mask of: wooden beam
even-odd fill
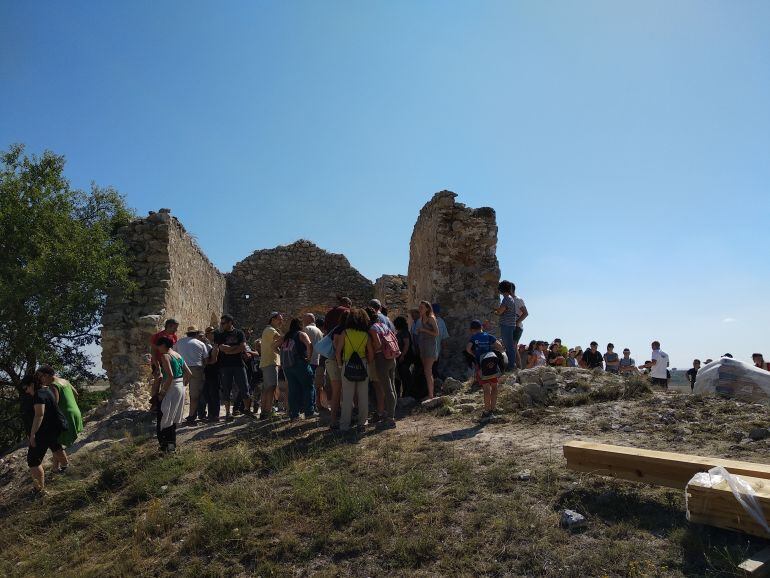
[[[770,534],[762,523],[755,519],[736,499],[726,481],[724,480],[710,487],[693,484],[687,484],[687,514],[689,522],[700,523],[749,534],[766,538],[770,538]],[[770,480],[743,476],[739,476],[751,486],[754,491],[756,500],[763,515],[766,520],[770,519]]]
[[[711,467],[722,466],[733,474],[770,480],[770,465],[716,458],[641,449],[589,442],[569,441],[564,444],[563,449],[568,468],[577,471],[609,476],[679,489],[684,489],[695,473],[708,471]]]
[[[770,575],[770,546],[758,552],[747,559],[738,566],[745,576],[750,576],[753,578],[765,577]]]

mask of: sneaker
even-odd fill
[[[375,413],[369,421],[369,423],[374,424],[378,423],[379,422],[383,419],[380,415]]]
[[[185,425],[189,426],[193,426],[195,425],[197,421],[196,417],[192,416],[191,417],[187,417],[185,420]]]
[[[252,417],[256,414],[250,409],[244,409],[242,413],[247,416]]]
[[[69,468],[69,465],[58,466],[57,472],[61,474],[66,474]]]
[[[245,413],[240,410],[234,409],[232,413],[233,416],[239,416],[243,414],[243,413]]]
[[[305,419],[310,419],[319,417],[321,415],[317,412],[315,411],[311,413],[305,413],[304,415]]]
[[[166,447],[166,450],[164,450],[168,453],[175,453],[176,449],[176,448],[175,444],[171,443]]]
[[[396,421],[395,420],[390,418],[386,418],[381,423],[380,422],[379,429],[392,429],[397,427]]]
[[[225,417],[225,421],[230,422],[234,420],[234,414],[227,414]]]

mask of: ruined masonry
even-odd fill
[[[181,335],[188,325],[216,325],[224,310],[233,314],[240,326],[261,330],[273,309],[292,316],[306,312],[325,313],[338,296],[348,296],[361,306],[374,296],[390,308],[390,316],[405,315],[423,299],[440,303],[452,339],[443,366],[448,375],[463,376],[465,369],[459,351],[466,345],[468,321],[473,318],[488,318],[489,311],[497,305],[497,285],[500,275],[496,257],[497,227],[493,208],[470,209],[456,202],[454,192],[440,191],[422,208],[411,238],[409,275],[383,275],[373,283],[352,267],[344,255],[330,253],[305,240],[271,249],[259,250],[235,265],[228,275],[217,270],[178,219],[166,208],[129,224],[120,233],[130,249],[133,289],[125,296],[108,295],[102,327],[102,361],[115,397],[123,400],[126,406],[140,407],[146,404],[144,386],[148,376],[149,337],[161,328],[166,317],[179,320]]]
[[[488,208],[471,209],[455,201],[456,193],[441,190],[421,210],[411,238],[408,277],[408,304],[415,308],[421,299],[441,304],[441,316],[446,323],[450,337],[447,349],[450,354],[440,359],[439,372],[454,376],[464,376],[466,366],[460,353],[467,342],[469,321],[475,319],[497,321],[490,313],[499,303],[497,287],[500,279],[500,270],[496,255],[497,231],[495,210]]]

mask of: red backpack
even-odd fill
[[[377,332],[380,338],[381,344],[381,350],[384,358],[389,360],[398,358],[401,354],[397,338],[393,331],[386,325],[383,323],[379,322],[375,324],[377,327]]]

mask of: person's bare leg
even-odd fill
[[[428,399],[434,399],[434,383],[432,371],[432,368],[436,358],[423,358],[423,362],[424,372],[428,389]]]
[[[45,478],[43,466],[39,464],[39,466],[30,467],[30,473],[34,484],[37,489],[41,491],[45,489]]]
[[[498,390],[498,383],[493,383],[490,387],[491,391],[490,394],[491,400],[490,411],[495,411],[497,402]]]
[[[486,412],[490,412],[492,408],[492,396],[491,391],[492,385],[486,382],[483,386],[484,408]]]
[[[55,468],[62,467],[66,468],[69,464],[68,457],[65,450],[63,449],[53,453],[53,462]]]
[[[332,380],[331,383],[332,392],[331,399],[331,405],[330,409],[331,413],[331,422],[336,423],[339,419],[341,396],[342,386],[342,382],[339,380]]]
[[[273,404],[275,396],[275,388],[271,387],[267,387],[262,391],[261,402],[261,414],[266,416],[271,414],[273,410]]]

